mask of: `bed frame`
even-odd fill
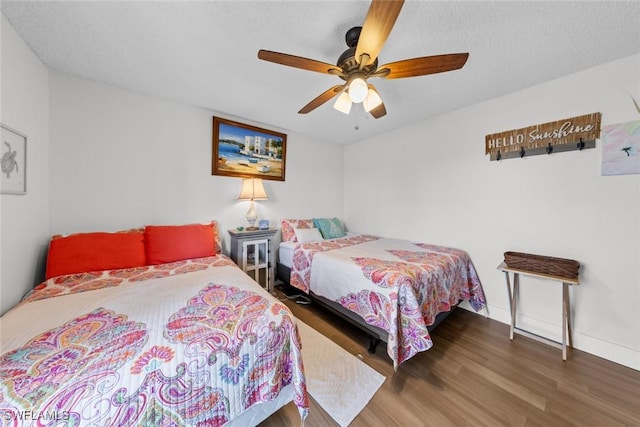
[[[375,353],[376,348],[380,341],[388,343],[388,333],[382,329],[366,323],[361,317],[345,308],[337,303],[314,293],[310,291],[310,295],[312,301],[367,333],[369,337],[369,346],[367,351],[372,354]],[[278,262],[276,270],[276,277],[290,287],[290,277],[291,269],[285,265]],[[438,326],[457,306],[457,304],[449,311],[439,313],[432,325],[428,326],[429,333]],[[294,287],[291,288],[299,291],[302,296],[308,296]]]

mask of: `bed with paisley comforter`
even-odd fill
[[[296,220],[283,220],[283,242],[280,246],[280,262],[278,266],[278,278],[309,295],[338,314],[366,330],[370,335],[387,343],[387,352],[396,367],[416,354],[433,347],[429,329],[461,301],[467,301],[477,312],[485,306],[485,299],[481,284],[470,257],[465,251],[448,247],[352,233],[342,237],[303,242],[291,242],[292,237],[287,235],[285,221],[290,223]],[[312,227],[310,223],[297,219],[296,226]],[[376,349],[373,342],[370,351]]]
[[[0,394],[0,417],[3,425],[131,426],[135,425],[184,426],[255,425],[292,400],[304,418],[309,407],[298,333],[294,317],[289,310],[245,274],[226,256],[218,253],[212,256],[127,268],[67,274],[50,278],[34,289],[17,305],[1,317]]]

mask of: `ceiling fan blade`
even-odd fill
[[[373,116],[373,117],[377,119],[386,115],[386,109],[384,105],[384,102],[380,102],[382,103],[368,112]],[[374,92],[380,96],[379,92],[377,90],[372,84],[368,84],[369,89],[373,90]],[[380,99],[382,99],[381,96]]]
[[[321,94],[310,102],[305,106],[297,113],[302,114],[307,114],[328,101],[337,95],[346,85],[338,85],[334,86]]]
[[[361,68],[370,64],[376,59],[393,27],[405,0],[395,0],[391,1],[385,0],[373,0],[371,4],[361,31],[356,49],[355,59],[360,64]],[[368,55],[368,57],[362,57],[363,54]]]
[[[448,54],[416,58],[398,61],[380,66],[375,74],[378,74],[388,68],[389,72],[386,76],[387,79],[392,79],[419,76],[432,74],[450,71],[462,68],[465,64],[469,55],[468,53],[458,53],[456,54]]]
[[[258,58],[267,61],[292,67],[327,74],[331,74],[342,75],[344,72],[334,65],[310,59],[292,55],[265,50],[259,50],[258,54]]]

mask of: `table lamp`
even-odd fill
[[[257,214],[254,205],[254,200],[268,200],[268,197],[264,189],[262,179],[247,178],[242,180],[242,188],[237,200],[250,200],[250,207],[246,215],[246,218],[249,224],[246,230],[257,230],[258,228],[254,226],[257,219]]]

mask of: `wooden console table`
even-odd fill
[[[511,315],[510,336],[510,340],[513,340],[514,331],[529,337],[552,345],[562,349],[562,359],[567,361],[567,334],[568,336],[569,347],[573,347],[572,338],[571,313],[570,306],[569,285],[579,285],[579,278],[570,278],[541,273],[511,268],[507,266],[503,261],[497,268],[505,274],[508,291]],[[521,329],[516,326],[516,308],[519,285],[519,274],[531,277],[561,282],[563,286],[562,311],[562,326],[563,328],[561,345],[556,342]],[[513,273],[513,288],[510,280],[509,273]]]

